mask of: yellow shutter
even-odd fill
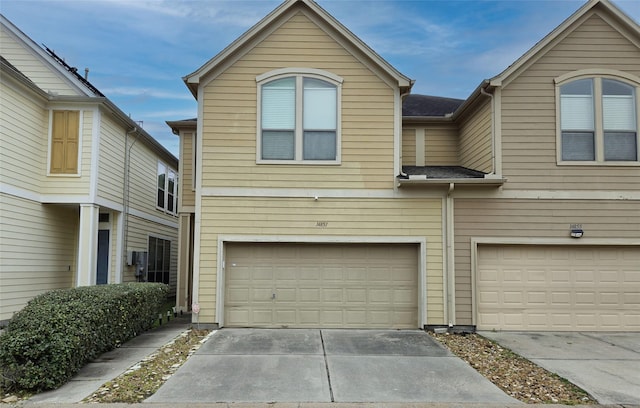
[[[79,134],[79,111],[53,111],[51,157],[50,173],[63,174],[78,174],[78,156]]]

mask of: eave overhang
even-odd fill
[[[188,119],[186,120],[168,121],[164,122],[171,128],[173,134],[179,136],[180,134],[180,130],[197,130],[197,119]]]

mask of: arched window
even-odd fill
[[[638,162],[639,153],[638,132],[638,112],[637,87],[621,80],[607,77],[585,77],[564,82],[559,86],[560,104],[560,162]]]
[[[291,75],[277,75],[274,79],[258,80],[259,106],[258,162],[266,163],[270,162],[339,163],[340,137],[340,81],[308,73],[298,73]]]

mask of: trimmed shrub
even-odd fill
[[[125,284],[92,286],[50,291],[34,298],[20,311],[14,315],[0,339],[0,382],[5,390],[25,390],[37,392],[58,387],[65,383],[87,362],[103,353],[116,347],[153,326],[161,307],[166,300],[169,289],[167,285],[152,283],[131,283]]]

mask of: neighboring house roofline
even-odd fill
[[[276,20],[297,5],[304,5],[345,38],[367,57],[398,83],[402,94],[408,93],[415,82],[401,73],[320,6],[314,0],[285,0],[283,3],[207,62],[194,72],[184,77],[183,80],[196,99],[197,97],[197,89],[201,79],[215,68],[234,56],[245,46],[260,35]]]
[[[172,129],[172,133],[179,136],[179,131],[182,129],[196,130],[197,126],[197,118],[191,118],[189,119],[180,120],[174,121],[166,121],[165,123]]]
[[[520,72],[521,68],[527,65],[563,34],[574,24],[588,13],[598,7],[602,7],[606,11],[612,15],[616,21],[634,34],[637,38],[636,45],[640,46],[640,26],[616,6],[612,4],[609,0],[589,0],[580,8],[526,52],[512,64],[499,74],[488,80],[492,86],[502,86],[509,81]]]
[[[39,87],[32,81],[2,56],[0,54],[0,72],[5,75],[7,75],[12,78],[43,99],[46,100],[48,99],[50,95]]]
[[[178,159],[127,115],[87,80],[81,77],[76,71],[50,49],[44,49],[38,45],[28,36],[0,13],[0,23],[6,27],[41,58],[43,62],[52,67],[64,79],[80,91],[82,95],[54,95],[43,90],[6,59],[2,57],[2,71],[9,73],[13,77],[44,98],[51,102],[96,103],[101,104],[119,120],[125,126],[135,131],[149,147],[177,168]]]
[[[36,43],[2,14],[0,14],[0,22],[2,26],[7,28],[11,33],[30,48],[42,62],[50,66],[54,70],[58,72],[60,76],[67,84],[80,93],[89,96],[93,95],[93,92],[75,77],[72,73],[59,63],[55,61],[50,54]]]

